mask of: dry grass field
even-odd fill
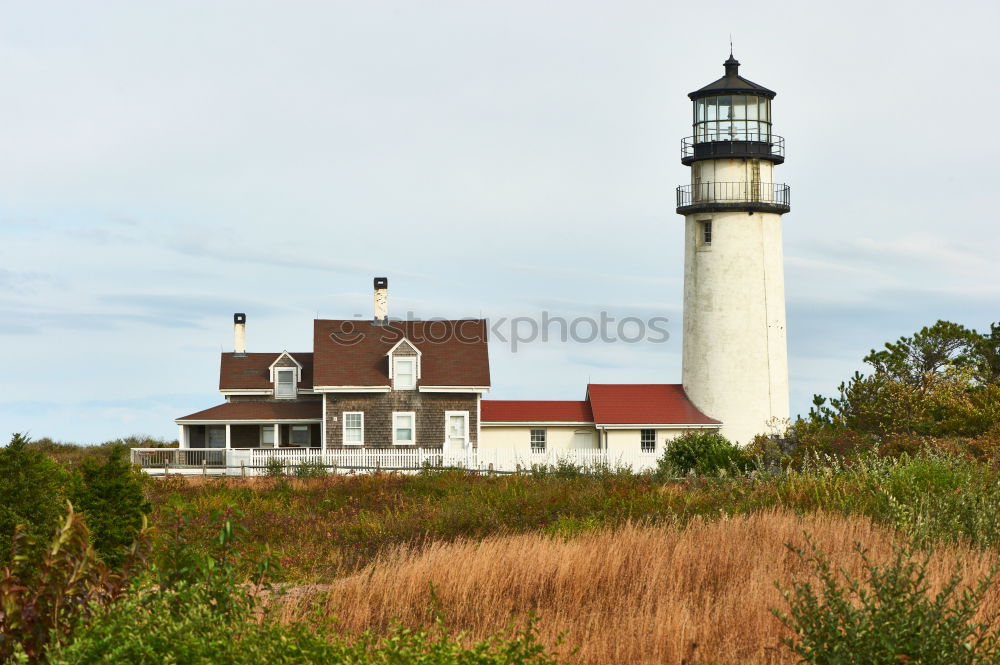
[[[894,533],[865,519],[816,514],[801,517],[789,512],[769,511],[745,516],[693,522],[683,527],[631,525],[589,532],[567,539],[531,533],[427,545],[418,549],[400,548],[380,557],[358,573],[317,589],[277,599],[276,615],[285,621],[315,618],[316,606],[343,631],[381,630],[397,619],[411,626],[427,625],[433,589],[449,625],[476,639],[496,632],[503,625],[520,623],[528,613],[538,614],[541,639],[551,645],[565,632],[563,653],[578,647],[577,661],[592,664],[679,664],[708,663],[752,665],[796,663],[796,657],[778,642],[787,632],[769,610],[785,605],[774,581],[786,585],[808,573],[805,566],[784,544],[805,545],[806,531],[837,566],[860,575],[862,565],[852,545],[863,542],[876,562],[890,558]],[[996,555],[972,549],[939,546],[931,561],[932,585],[942,585],[959,561],[969,581],[987,572]],[[1000,589],[993,588],[986,600],[986,610],[1000,610]]]

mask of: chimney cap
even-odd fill
[[[246,313],[234,313],[234,324],[242,324],[246,322]]]
[[[388,281],[386,277],[374,277],[374,289],[386,289],[388,285]]]

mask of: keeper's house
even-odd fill
[[[443,447],[446,441],[456,448],[470,448],[478,445],[480,398],[490,387],[486,326],[484,320],[389,321],[385,311],[387,280],[379,278],[375,280],[377,310],[375,320],[314,320],[312,352],[247,353],[245,346],[246,316],[234,315],[235,351],[221,354],[219,389],[227,402],[178,419],[181,448],[346,448]]]

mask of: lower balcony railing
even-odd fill
[[[677,211],[682,214],[703,210],[742,210],[785,213],[790,209],[790,187],[784,184],[753,182],[707,182],[690,185],[678,186],[677,191]]]

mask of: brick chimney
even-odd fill
[[[234,354],[238,356],[246,356],[246,313],[234,313]]]
[[[387,298],[388,282],[386,277],[376,277],[374,280],[374,323],[378,325],[384,325],[388,323],[388,305]]]

